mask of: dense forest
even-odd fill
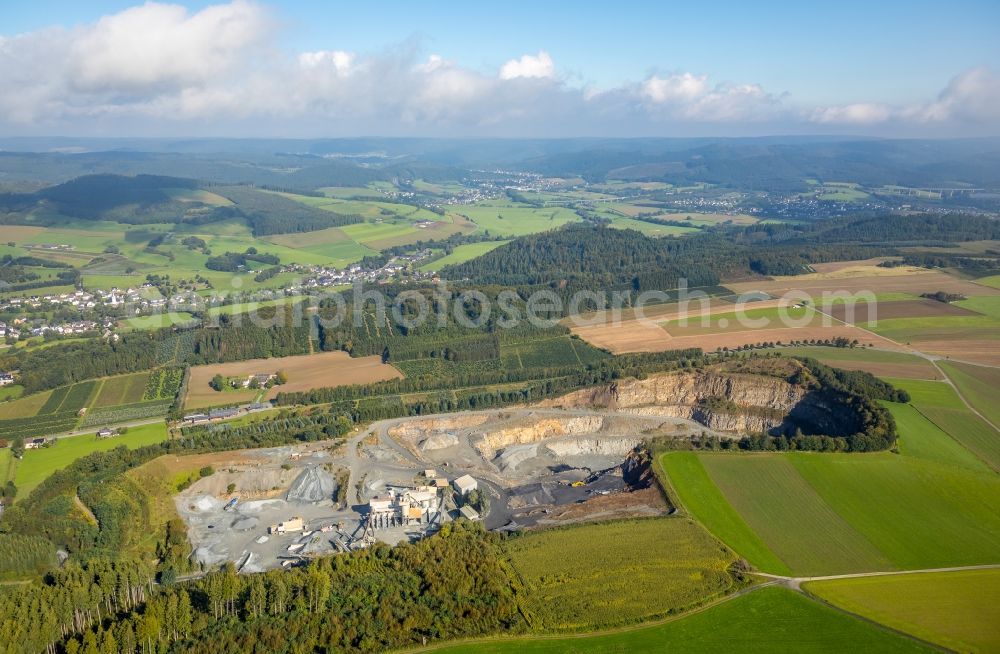
[[[441,272],[448,277],[480,284],[519,285],[556,285],[563,289],[588,289],[665,290],[677,288],[680,280],[685,278],[688,288],[717,285],[720,281],[754,275],[792,275],[810,272],[810,264],[899,254],[897,248],[906,245],[948,243],[1000,238],[1000,222],[980,216],[947,215],[847,217],[802,224],[761,224],[693,234],[671,239],[650,238],[631,230],[619,230],[601,226],[573,224],[558,230],[522,237],[470,261],[448,267]]]

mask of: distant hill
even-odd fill
[[[14,193],[0,194],[0,223],[54,225],[66,220],[107,220],[130,224],[175,223],[203,224],[231,219],[245,220],[256,235],[311,231],[360,222],[362,217],[317,209],[264,190],[246,186],[211,187],[210,192],[194,179],[154,175],[129,176],[109,174],[97,174],[84,176],[30,193]]]
[[[826,181],[850,181],[868,185],[1000,187],[1000,139],[876,139],[852,137],[799,137],[717,138],[446,139],[388,138],[317,139],[122,139],[0,138],[0,180],[62,182],[87,174],[100,173],[132,175],[140,173],[181,177],[222,184],[253,184],[305,190],[328,186],[362,186],[370,182],[420,178],[433,181],[462,179],[471,169],[484,170],[499,168],[528,170],[551,176],[582,177],[592,182],[612,179],[665,181],[681,185],[699,181],[746,189],[782,191],[805,188],[805,177]]]

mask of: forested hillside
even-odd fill
[[[569,225],[561,229],[522,237],[471,261],[446,268],[443,273],[453,279],[463,279],[482,284],[527,285],[556,283],[593,290],[629,289],[638,290],[676,288],[680,279],[686,279],[688,287],[708,286],[750,274],[791,275],[807,272],[810,264],[899,254],[898,247],[913,244],[943,245],[947,243],[1000,238],[1000,221],[982,216],[925,214],[914,216],[845,217],[803,224],[761,224],[665,239],[647,237],[637,232],[590,225]]]

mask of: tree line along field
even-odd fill
[[[441,654],[463,653],[480,654],[574,654],[582,652],[676,652],[713,654],[728,651],[766,654],[779,649],[807,654],[843,652],[846,642],[857,651],[895,653],[936,651],[930,647],[815,602],[798,593],[777,587],[765,587],[722,602],[696,612],[653,625],[594,634],[544,638],[516,637],[476,640],[430,649]]]
[[[634,623],[666,616],[735,590],[737,583],[727,570],[734,558],[732,553],[717,542],[699,525],[686,518],[650,518],[549,529],[506,540],[503,549],[527,590],[526,613],[533,628],[548,631],[572,630]]]

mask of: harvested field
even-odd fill
[[[975,362],[992,366],[1000,366],[1000,341],[983,339],[971,339],[967,340],[953,339],[933,339],[931,340],[922,340],[915,344],[921,351],[961,361]]]
[[[816,273],[825,274],[836,273],[850,269],[878,267],[879,264],[887,260],[894,259],[894,257],[879,257],[863,260],[858,260],[818,263],[811,266]],[[891,270],[887,268],[883,270]]]
[[[804,276],[777,277],[769,280],[730,283],[725,285],[736,293],[746,293],[758,291],[777,296],[793,291],[801,291],[811,295],[818,300],[824,292],[830,293],[843,292],[854,293],[868,291],[875,293],[907,293],[915,295],[940,291],[968,295],[1000,295],[1000,289],[992,289],[973,282],[958,279],[940,271],[929,271],[920,269],[920,271],[903,275],[874,275],[829,279]]]
[[[220,374],[226,377],[246,376],[257,373],[272,373],[282,369],[288,375],[288,382],[281,386],[275,386],[266,392],[265,398],[271,399],[281,392],[305,391],[316,388],[369,383],[403,377],[402,373],[391,365],[383,364],[378,356],[351,358],[347,353],[338,351],[287,357],[252,360],[192,367],[184,408],[190,409],[252,400],[258,391],[217,392],[208,385],[215,374]]]
[[[929,299],[913,300],[871,303],[859,303],[854,305],[846,303],[837,303],[823,308],[824,312],[829,314],[841,321],[856,324],[888,319],[939,316],[967,316],[980,315],[973,311],[956,305]]]
[[[633,308],[622,308],[617,315],[617,319],[623,323],[644,318],[648,320],[668,320],[682,317],[686,315],[695,316],[704,313],[728,312],[734,310],[734,303],[715,295],[700,300],[691,299],[686,306],[676,302],[668,302],[643,306],[641,310]],[[606,323],[616,320],[616,312],[611,309],[601,312],[584,312],[562,320],[562,324],[570,328],[585,329],[593,327],[604,327]],[[756,308],[778,306],[778,300],[764,300],[747,305]]]
[[[938,380],[944,378],[939,370],[929,361],[921,357],[900,352],[890,352],[865,348],[797,347],[776,349],[776,351],[789,356],[805,356],[814,358],[828,365],[847,370],[861,370],[869,372],[877,376],[910,379]]]
[[[823,279],[827,280],[838,279],[847,279],[861,277],[889,277],[927,273],[928,269],[908,265],[889,267],[884,267],[877,265],[886,259],[883,258],[867,260],[836,262],[814,265],[813,269],[817,272],[795,276],[796,279],[814,280]]]
[[[832,321],[818,312],[808,307],[761,308],[755,307],[739,313],[735,312],[715,313],[690,316],[669,321],[662,326],[674,337],[722,334],[749,330],[764,331],[776,326],[794,327],[798,329],[823,326],[824,322],[832,326]]]
[[[596,347],[605,349],[615,354],[643,351],[659,351],[672,349],[669,344],[671,337],[663,328],[658,325],[635,321],[627,321],[617,325],[605,325],[581,327],[573,327],[572,332]]]
[[[794,341],[823,340],[842,337],[857,341],[864,346],[870,345],[885,349],[906,350],[903,346],[850,325],[835,325],[828,327],[776,328],[674,337],[661,327],[632,321],[616,327],[589,328],[574,331],[594,346],[606,349],[616,354],[630,352],[652,352],[693,348],[700,348],[708,352],[727,347],[731,349],[766,342],[790,343]]]

